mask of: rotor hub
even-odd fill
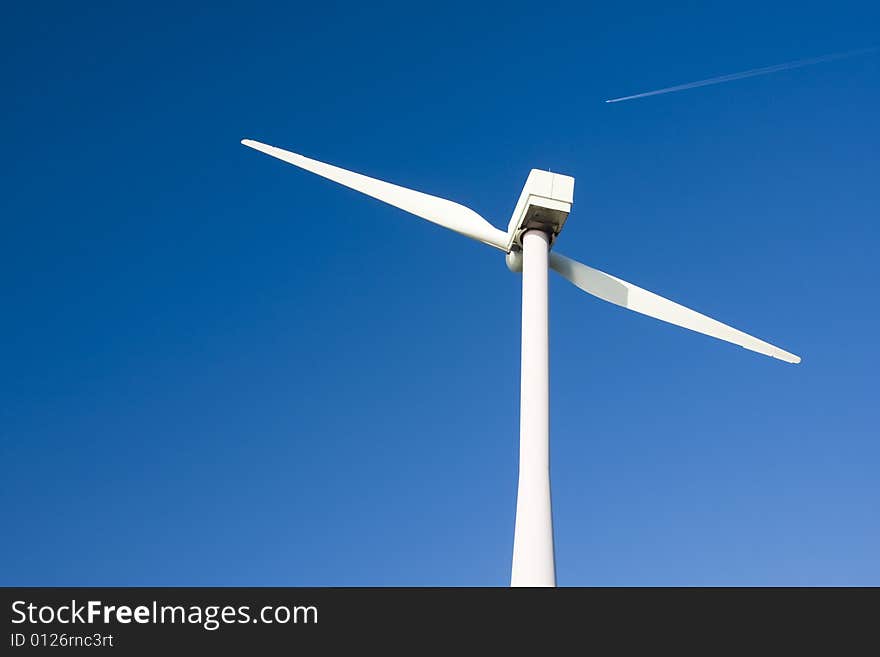
[[[514,273],[521,273],[523,269],[523,262],[522,251],[518,248],[510,251],[506,254],[505,259],[506,264],[509,270]]]

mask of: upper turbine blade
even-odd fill
[[[732,343],[753,351],[791,363],[801,363],[800,357],[779,348],[686,307],[610,275],[551,251],[549,265],[558,273],[581,289],[604,300],[645,315]]]
[[[376,179],[302,156],[298,154],[245,138],[242,144],[277,158],[408,212],[476,240],[507,251],[507,233],[495,227],[474,211],[457,203]]]

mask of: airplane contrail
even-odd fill
[[[664,94],[746,78],[778,72],[806,66],[850,57],[877,51],[879,47],[871,47],[858,50],[832,54],[794,61],[711,78],[632,95],[606,100],[605,103],[614,103],[651,96]]]

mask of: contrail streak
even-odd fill
[[[717,84],[745,78],[763,75],[845,58],[877,51],[879,47],[872,47],[863,49],[799,60],[771,66],[744,71],[669,87],[647,92],[606,100],[605,103],[614,103],[651,96],[676,92],[694,88]]]

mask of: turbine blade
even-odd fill
[[[550,267],[580,289],[601,299],[645,315],[700,333],[735,344],[747,349],[791,363],[801,363],[800,357],[779,348],[711,318],[632,284],[554,252],[550,252]]]
[[[367,195],[473,239],[507,251],[508,236],[505,232],[495,227],[474,211],[460,204],[366,176],[249,139],[245,139],[240,143]]]

